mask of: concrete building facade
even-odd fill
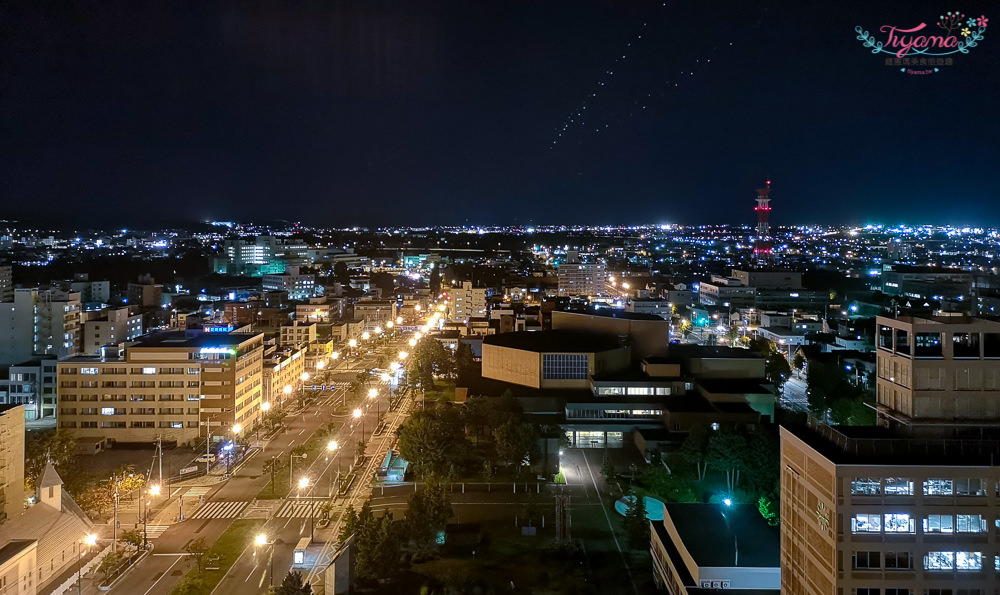
[[[25,497],[24,490],[24,463],[25,417],[22,405],[0,405],[0,525],[7,519],[17,515],[23,509]]]
[[[15,289],[13,301],[0,303],[0,365],[8,365],[28,360],[35,354],[51,354],[61,357],[78,352],[80,343],[81,321],[81,307],[80,294],[73,292],[65,292],[55,289],[30,289]]]

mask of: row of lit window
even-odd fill
[[[883,532],[889,534],[915,534],[915,518],[907,513],[888,513],[882,514],[858,513],[851,518],[851,534],[877,534]],[[980,514],[930,514],[922,519],[922,533],[927,534],[976,533],[985,533],[988,529],[988,520]]]
[[[923,495],[938,496],[956,495],[963,496],[987,496],[987,480],[979,478],[961,478],[957,479],[929,478],[922,481],[922,491]],[[855,478],[851,484],[851,495],[872,495],[909,496],[914,495],[914,482],[908,478]]]
[[[983,552],[965,551],[930,551],[923,556],[923,569],[930,571],[979,571],[983,569],[983,558],[989,563],[989,556],[984,556]],[[852,570],[912,570],[915,556],[909,552],[885,552],[883,565],[883,553],[878,551],[858,551],[853,554]],[[994,565],[996,570],[1000,571],[1000,556],[994,558]]]
[[[853,590],[854,595],[884,595],[913,595],[917,595],[908,588],[887,588],[883,590],[879,588],[868,588],[860,587]],[[958,589],[934,588],[932,589],[923,589],[923,595],[984,595],[983,589]]]

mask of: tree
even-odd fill
[[[765,496],[761,496],[758,500],[758,510],[770,526],[778,526],[780,518],[779,520],[778,506],[775,501]]]
[[[747,444],[745,437],[736,431],[716,431],[710,438],[708,444],[708,451],[709,465],[714,468],[725,473],[728,493],[733,494],[740,481],[740,472],[745,468],[745,455]]]
[[[495,446],[498,458],[510,465],[514,466],[519,469],[537,455],[538,427],[534,424],[511,420],[494,430]]]
[[[692,427],[680,448],[680,454],[683,459],[690,464],[694,465],[696,472],[696,477],[698,481],[704,480],[708,465],[707,457],[708,453],[708,444],[712,432],[707,425],[701,424]]]
[[[406,514],[406,522],[409,535],[416,547],[421,550],[426,550],[434,545],[439,531],[443,530],[452,515],[451,504],[443,484],[432,481],[425,484],[424,489],[411,495],[408,502],[408,508]]]
[[[356,446],[356,457],[363,459],[366,453],[367,443],[363,440],[359,440]]]
[[[139,529],[135,528],[121,533],[119,540],[136,550],[140,549],[143,544],[143,531]]]
[[[103,557],[96,570],[107,580],[121,565],[124,559],[124,553],[120,552],[109,552]]]
[[[436,296],[440,294],[441,285],[439,267],[436,263],[432,263],[432,268],[429,277],[429,288],[431,296]]]
[[[184,546],[184,551],[195,560],[199,574],[202,570],[202,560],[208,549],[207,543],[203,537],[199,537]]]
[[[489,398],[481,396],[473,396],[466,401],[461,411],[461,415],[463,423],[467,432],[471,429],[476,438],[477,445],[480,437],[485,433],[485,428],[489,425],[491,417],[494,412],[494,408]]]
[[[346,263],[339,261],[333,265],[333,273],[336,281],[342,285],[346,286],[350,286],[350,275]]]
[[[455,351],[455,363],[454,367],[457,375],[457,380],[460,385],[466,385],[469,381],[475,377],[477,367],[474,358],[474,354],[469,343],[462,341],[458,345]]]
[[[312,591],[310,584],[304,582],[300,572],[296,572],[288,571],[281,584],[275,591],[277,595],[311,595]]]
[[[415,472],[425,475],[445,476],[451,464],[459,463],[467,449],[468,445],[460,415],[456,408],[448,403],[444,403],[428,409],[415,411],[399,430],[399,450],[402,457],[413,464]]]
[[[794,357],[792,361],[792,366],[795,370],[799,371],[803,370],[805,366],[806,360],[801,352],[797,352]]]
[[[645,549],[649,547],[650,541],[650,530],[643,498],[633,493],[629,499],[624,520],[624,523],[628,544],[631,549]]]
[[[781,394],[785,383],[791,374],[791,369],[787,359],[781,353],[774,353],[767,357],[765,361],[765,375],[769,382],[773,384],[778,394]]]
[[[600,472],[604,478],[606,484],[610,485],[612,481],[616,478],[616,471],[608,455],[607,450],[605,450]]]
[[[36,483],[43,471],[47,462],[51,460],[56,469],[65,480],[68,471],[71,471],[75,457],[76,439],[70,431],[62,428],[40,432],[30,431],[25,433],[24,451],[25,459],[25,486],[30,491],[34,491]]]

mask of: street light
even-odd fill
[[[335,360],[339,359],[339,352],[335,352],[337,351],[331,353],[331,360]]]
[[[270,403],[268,402],[263,402],[261,406],[262,411],[267,412],[268,412],[271,407]]]
[[[311,539],[314,539],[314,525],[315,521],[314,510],[315,500],[310,498],[310,517]],[[309,487],[310,483],[308,477],[301,477],[298,483],[298,486],[300,491],[297,497],[302,497],[302,491]]]
[[[408,355],[408,353],[404,351],[400,351],[399,354],[399,359],[401,360],[405,360]]]
[[[391,377],[388,373],[383,372],[380,376],[380,380],[383,382],[389,382]]]
[[[410,339],[408,342],[408,343],[411,348],[416,346],[417,340],[415,339]]]
[[[397,317],[395,322],[396,322],[397,325],[401,325],[403,323],[403,319],[400,315],[399,317]]]
[[[266,534],[262,533],[256,536],[254,540],[255,550],[255,556],[257,552],[257,548],[264,546],[269,545],[268,539]],[[269,576],[269,584],[273,587],[273,550],[269,558],[269,568],[268,572]]]
[[[376,403],[377,409],[376,424],[380,419],[380,403],[378,399],[377,400],[378,394],[378,390],[374,388],[369,390],[368,395],[369,399],[374,399]]]
[[[391,320],[390,320],[386,322],[386,328],[389,329],[393,328],[394,324],[395,323]]]
[[[362,340],[366,341],[370,339],[370,333],[366,332],[363,332],[362,336]]]
[[[82,547],[78,545],[78,595],[82,594]],[[80,542],[88,547],[88,554],[89,552],[89,548],[96,545],[97,537],[95,534],[86,534]]]
[[[349,347],[354,348],[357,346],[357,340],[352,338],[352,339],[349,340]]]
[[[392,362],[390,365],[390,369],[394,372],[398,371],[402,366],[403,365],[398,362]]]
[[[319,361],[316,363],[316,367],[319,371],[320,370],[324,369],[325,365],[325,362],[323,361]]]
[[[365,434],[364,429],[364,421],[362,417],[363,414],[361,409],[359,408],[358,408],[354,410],[353,415],[354,419],[362,419],[362,436],[363,438]]]
[[[382,326],[376,326],[374,330],[375,334],[382,334],[383,330],[381,327]]]
[[[337,450],[339,445],[336,440],[330,440],[327,445],[327,449],[328,453],[333,452]],[[338,470],[337,480],[338,490],[340,485],[340,470]],[[330,497],[332,497],[333,487],[333,482],[331,479],[330,493]],[[329,454],[326,459],[329,460]]]

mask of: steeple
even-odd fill
[[[48,505],[60,511],[62,510],[62,500],[61,493],[63,481],[55,469],[51,461],[47,461],[46,465],[38,485],[37,495],[40,502]]]

